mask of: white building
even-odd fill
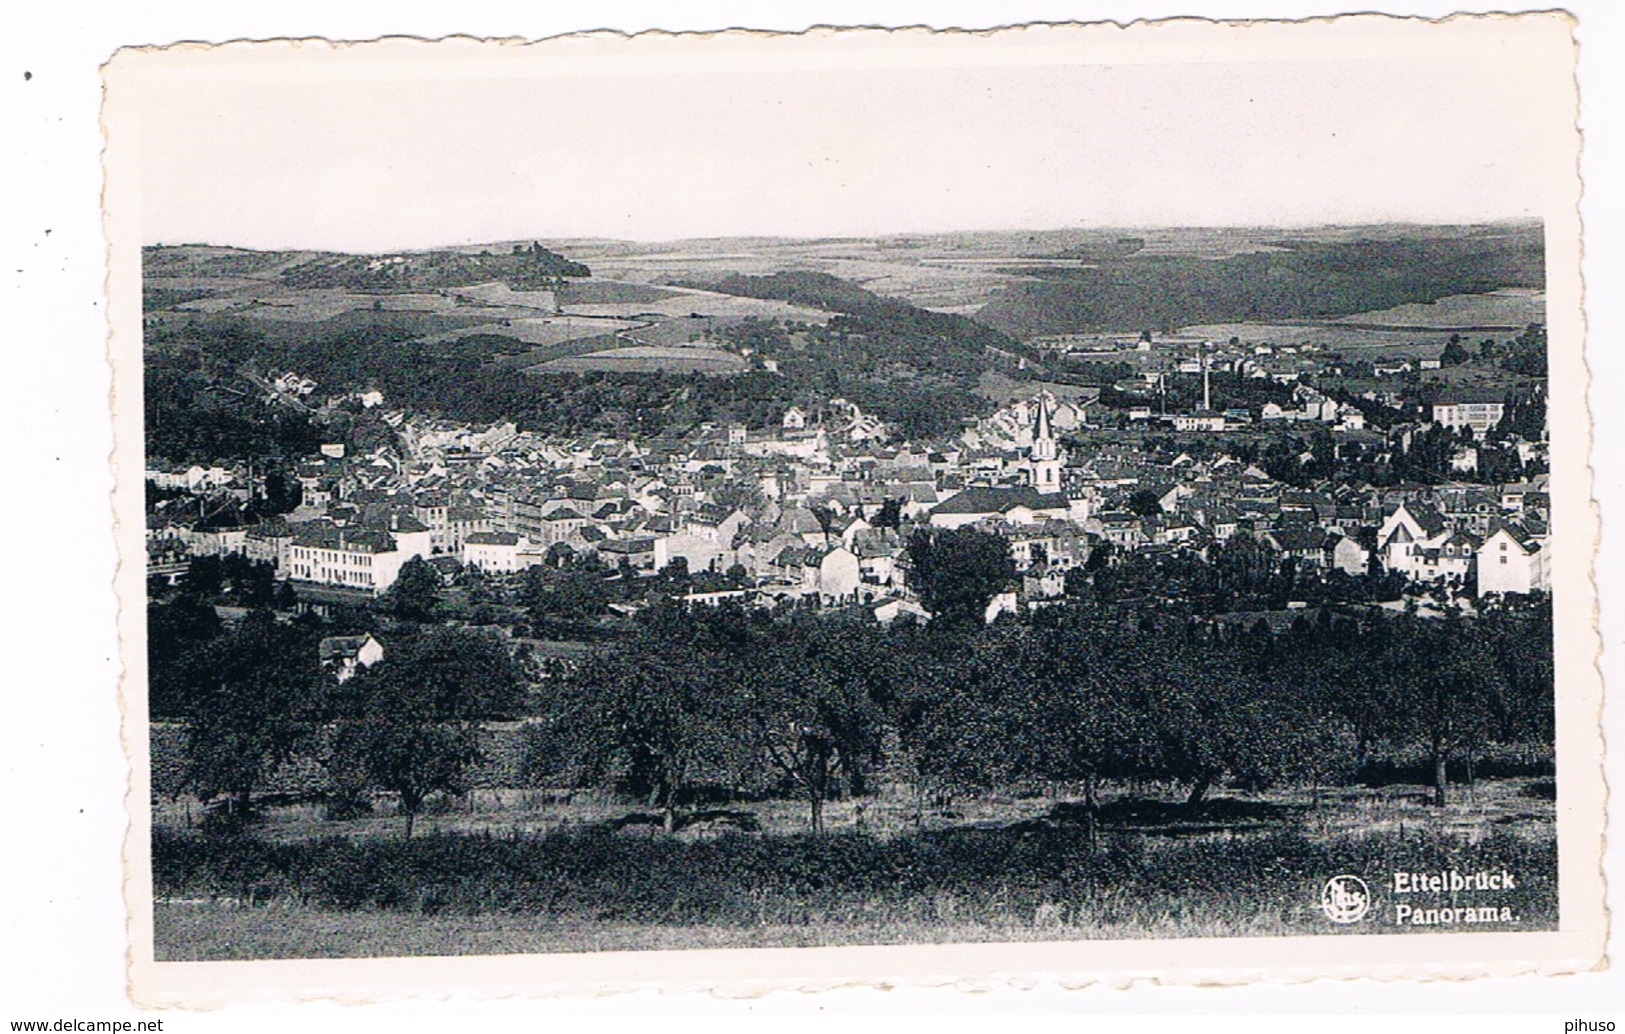
[[[288,575],[296,580],[349,588],[381,594],[395,581],[403,564],[414,555],[427,557],[428,548],[414,554],[404,553],[389,533],[369,528],[349,528],[314,522],[298,532],[288,548]]]
[[[516,533],[502,532],[475,532],[467,536],[462,544],[461,557],[465,565],[474,567],[486,573],[514,573],[545,562],[545,548]]]
[[[1463,582],[1471,575],[1479,543],[1469,535],[1451,528],[1437,511],[1419,507],[1414,510],[1402,503],[1386,518],[1378,532],[1378,548],[1385,568],[1417,581],[1437,581],[1452,578]]]
[[[816,593],[823,603],[832,604],[855,600],[861,583],[861,565],[858,557],[844,547],[838,546],[815,557],[810,555],[802,566],[803,589],[810,593]]]
[[[713,540],[686,533],[678,533],[658,536],[653,543],[654,570],[663,570],[676,558],[683,558],[689,572],[710,571],[723,572],[734,562],[735,556],[730,548]]]
[[[1207,412],[1196,412],[1196,413],[1176,415],[1173,420],[1175,430],[1182,432],[1208,432],[1225,430],[1225,418],[1222,414]]]
[[[1437,402],[1432,405],[1433,422],[1458,430],[1469,427],[1475,435],[1481,436],[1500,423],[1504,415],[1505,403],[1498,401],[1475,400],[1471,401]]]
[[[319,643],[319,661],[323,668],[332,671],[337,681],[343,683],[354,677],[362,669],[370,667],[382,660],[385,652],[382,645],[371,633],[354,636],[328,637]]]
[[[1529,535],[1516,526],[1502,525],[1489,534],[1477,550],[1477,582],[1479,594],[1496,593],[1527,594],[1531,592],[1548,590],[1550,585],[1550,552],[1543,540]]]

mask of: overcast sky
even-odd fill
[[[1566,28],[1551,19],[1531,25],[1277,26],[1274,33],[1206,26],[1069,36],[1051,29],[989,39],[870,34],[861,38],[567,41],[534,48],[441,44],[235,48],[129,55],[111,73],[111,133],[138,148],[144,240],[371,251],[535,237],[841,236],[976,229],[1096,226],[1307,224],[1388,221],[1461,222],[1540,216],[1553,132],[1563,132]]]

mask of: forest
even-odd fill
[[[1275,242],[1271,248],[1218,259],[1140,252],[1097,256],[1089,266],[1020,267],[1026,280],[1011,287],[977,312],[974,319],[1014,337],[1086,332],[1144,330],[1163,332],[1195,324],[1240,321],[1274,321],[1342,316],[1415,302],[1428,303],[1451,295],[1480,293],[1510,287],[1544,288],[1544,245],[1540,227],[1518,225],[1457,237],[1402,237],[1383,240]]]
[[[196,319],[149,332],[145,369],[148,455],[178,462],[205,462],[222,456],[311,452],[317,432],[296,415],[263,406],[238,369],[295,370],[316,381],[323,395],[380,389],[393,407],[476,424],[512,419],[524,430],[559,435],[612,432],[645,436],[679,434],[704,421],[737,421],[756,428],[772,426],[792,404],[844,396],[917,440],[952,433],[962,421],[990,407],[974,390],[979,372],[1004,361],[986,350],[1009,341],[963,320],[953,324],[961,337],[941,338],[942,328],[920,309],[916,319],[904,313],[836,318],[828,326],[796,325],[792,330],[779,323],[750,320],[717,330],[725,339],[781,360],[778,374],[756,368],[725,378],[696,373],[558,372],[532,370],[515,377],[509,365],[527,346],[497,334],[468,335],[449,344],[415,341],[412,331],[381,326],[357,327],[322,336],[274,336],[230,318]]]

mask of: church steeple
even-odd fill
[[[1048,408],[1041,395],[1037,400],[1035,422],[1033,434],[1033,446],[1032,459],[1037,460],[1054,459],[1056,446]]]
[[[1044,398],[1041,394],[1036,400],[1036,413],[1033,431],[1033,441],[1029,455],[1029,472],[1032,486],[1042,493],[1060,492],[1061,487],[1060,473],[1062,465],[1048,407]]]

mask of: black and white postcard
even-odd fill
[[[104,70],[127,750],[132,767],[127,863],[134,995],[149,1004],[205,1004],[270,993],[348,998],[488,987],[539,994],[658,985],[723,989],[943,980],[1250,980],[1272,975],[1435,977],[1588,970],[1602,958],[1600,683],[1597,675],[1571,20],[1544,15],[1029,26],[982,34],[867,29],[483,40],[279,41],[122,50]]]

